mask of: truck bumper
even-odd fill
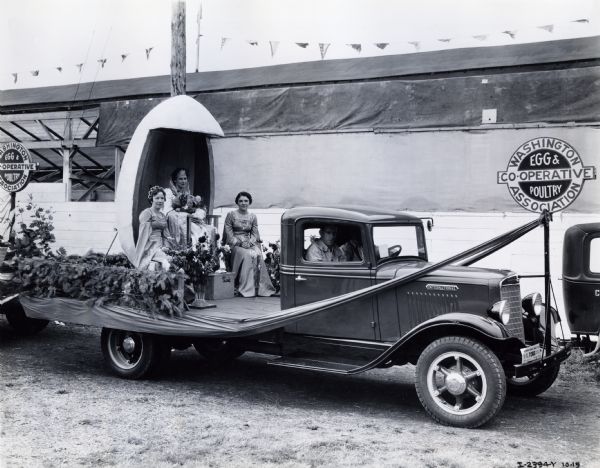
[[[530,362],[525,364],[515,364],[513,367],[513,376],[517,378],[529,376],[533,373],[540,371],[548,367],[559,363],[567,359],[571,353],[571,343],[567,343],[563,346],[559,346],[556,352],[555,352],[549,356],[537,361]]]

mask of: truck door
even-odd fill
[[[296,226],[296,259],[294,272],[295,296],[295,306],[333,297],[370,286],[373,281],[370,264],[363,253],[363,242],[366,237],[366,227],[357,223],[305,222],[299,221]],[[319,312],[297,322],[296,333],[357,339],[376,339],[373,299],[368,298],[343,305],[323,312]],[[325,225],[335,227],[337,231],[335,243],[337,247],[327,249],[323,243],[319,244],[321,250],[318,261],[310,257],[311,244],[318,243],[321,237],[320,230]],[[328,261],[331,256],[336,257],[336,261]],[[345,255],[342,259],[339,254],[340,250]]]

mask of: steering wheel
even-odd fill
[[[398,244],[394,245],[393,245],[388,248],[388,256],[391,258],[398,257],[400,254],[402,250],[402,246]]]

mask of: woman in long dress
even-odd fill
[[[169,229],[173,236],[178,247],[187,247],[188,242],[187,235],[188,217],[190,222],[190,240],[192,245],[196,244],[200,238],[204,237],[213,245],[216,241],[216,230],[213,226],[206,224],[206,212],[202,205],[202,200],[200,196],[192,196],[189,185],[187,168],[177,168],[172,172],[170,187],[167,192],[165,207]]]
[[[155,269],[158,263],[164,269],[169,269],[169,264],[168,257],[163,250],[163,247],[170,247],[172,239],[167,224],[167,219],[162,211],[164,207],[166,192],[162,187],[155,186],[150,189],[148,195],[148,199],[152,206],[142,211],[139,217],[139,230],[135,256],[133,263],[138,269]]]
[[[270,296],[276,293],[269,277],[261,252],[260,238],[256,215],[247,210],[252,201],[252,196],[247,192],[240,192],[235,199],[238,209],[228,213],[225,220],[224,233],[224,241],[232,248],[232,257],[233,271],[236,275],[237,292],[243,297],[264,296]]]

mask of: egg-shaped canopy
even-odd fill
[[[153,148],[157,141],[150,134],[169,133],[172,138],[192,139],[192,145],[196,147],[203,144],[206,148],[205,136],[223,136],[223,132],[219,124],[206,108],[196,100],[188,96],[180,95],[165,100],[150,111],[140,122],[135,131],[125,154],[119,175],[119,181],[116,192],[115,202],[117,206],[117,220],[120,244],[123,250],[131,261],[135,253],[135,243],[139,212],[142,205],[149,206],[143,199],[143,193],[147,192],[147,187],[141,187],[148,182],[152,185],[166,185],[165,181],[169,177],[163,172],[168,165],[168,161],[160,161],[160,158],[170,158],[169,153]],[[199,154],[192,151],[192,158]],[[150,173],[153,167],[155,174]]]

